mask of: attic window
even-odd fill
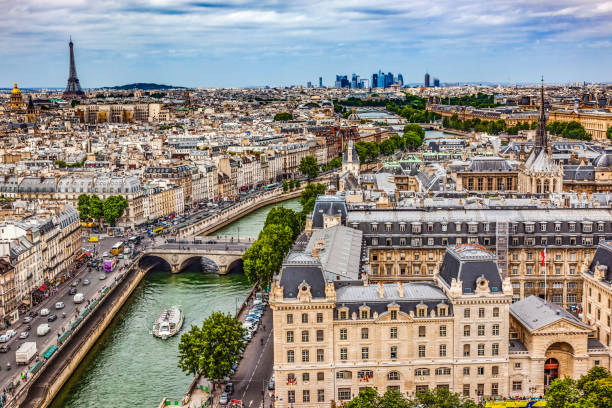
[[[464,293],[470,293],[472,292],[471,288],[465,288],[464,291]]]

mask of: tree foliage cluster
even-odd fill
[[[290,179],[288,180],[284,180],[282,183],[282,187],[284,192],[293,191],[295,187],[296,188],[300,188],[301,184],[301,180],[297,179],[297,180]]]
[[[251,284],[258,284],[264,287],[269,285],[275,273],[279,271],[281,267],[283,259],[289,251],[294,240],[299,234],[303,228],[304,223],[304,219],[301,213],[280,206],[272,209],[268,214],[263,228],[258,237],[244,254],[243,259],[243,268],[246,276]]]
[[[607,138],[610,140],[612,140],[612,126],[611,126],[607,129],[606,134]]]
[[[507,127],[505,122],[502,118],[494,121],[481,120],[480,118],[467,119],[463,120],[459,118],[457,114],[454,114],[450,117],[445,117],[442,123],[444,128],[450,128],[465,131],[473,130],[477,132],[487,132],[485,133],[496,135],[505,131]]]
[[[438,388],[419,393],[412,399],[406,398],[403,394],[396,390],[390,389],[381,395],[373,388],[367,388],[362,391],[353,399],[346,404],[346,408],[476,408],[477,406],[471,399],[463,397],[446,389]]]
[[[243,339],[245,331],[240,321],[229,314],[224,314],[218,311],[212,313],[208,318],[204,320],[201,327],[192,325],[190,330],[181,335],[179,344],[178,367],[188,375],[195,376],[200,373],[214,383],[220,381],[229,374],[238,357],[245,347]]]
[[[317,177],[319,173],[319,167],[314,156],[309,155],[302,158],[298,167],[298,169],[302,174],[306,175],[309,181]]]
[[[546,127],[547,131],[554,135],[559,135],[565,138],[571,139],[582,140],[591,140],[592,136],[588,133],[580,123],[576,121],[566,122],[553,121],[548,123]]]
[[[425,133],[424,129],[415,124],[407,124],[404,128],[403,136],[395,135],[390,138],[379,143],[375,142],[356,142],[355,147],[361,163],[371,162],[376,160],[381,155],[390,155],[399,150],[411,149],[412,150],[416,149],[422,145],[424,139]]]
[[[326,165],[321,166],[321,167],[323,171],[330,170],[342,167],[342,158],[340,157],[336,157],[332,159],[331,159],[329,163]]]
[[[291,114],[287,112],[280,112],[275,115],[273,119],[275,121],[285,121],[292,120],[293,118],[292,114]]]
[[[498,104],[494,103],[494,95],[486,94],[479,92],[475,95],[469,95],[458,97],[450,97],[450,103],[448,98],[442,99],[440,103],[446,103],[451,105],[470,106],[478,108],[490,108],[500,106],[504,104]]]
[[[314,209],[315,202],[318,195],[322,195],[325,193],[326,189],[325,185],[318,183],[309,183],[302,192],[299,201],[302,207],[302,213],[304,217],[309,214],[311,214]]]
[[[560,379],[555,379],[551,384],[550,388],[546,391],[545,398],[547,402],[547,407],[552,408],[589,408],[612,407],[612,376],[608,370],[600,366],[594,366],[587,374],[583,376],[577,381],[567,377]]]
[[[128,203],[125,197],[119,195],[109,196],[106,200],[102,200],[96,195],[81,194],[78,198],[78,202],[77,207],[80,219],[83,221],[95,220],[99,223],[102,217],[110,224],[114,226],[116,220],[122,217],[128,205]]]

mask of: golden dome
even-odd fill
[[[21,90],[17,87],[17,83],[15,81],[14,87],[11,93],[14,94],[21,94]]]

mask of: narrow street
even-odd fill
[[[234,384],[234,391],[230,399],[239,399],[243,401],[244,407],[251,408],[255,408],[262,407],[263,396],[266,395],[266,402],[270,400],[269,396],[268,385],[269,380],[272,374],[273,364],[273,325],[272,312],[268,305],[262,317],[262,321],[255,335],[251,340],[246,349],[236,372],[230,381]]]

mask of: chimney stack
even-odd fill
[[[403,298],[404,296],[403,286],[401,281],[398,281],[398,287],[397,285],[398,291],[398,293],[400,298]]]
[[[384,298],[384,290],[382,282],[379,282],[378,289],[378,293],[380,298]]]

